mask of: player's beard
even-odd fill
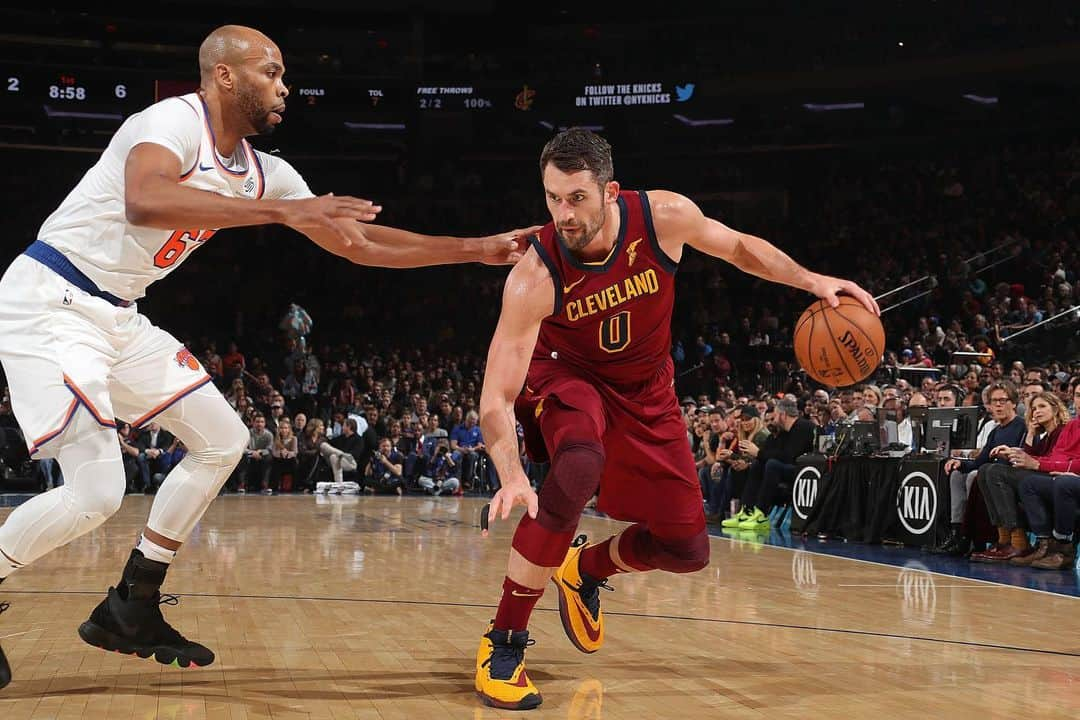
[[[563,228],[559,228],[559,234],[568,248],[574,251],[581,251],[592,241],[602,228],[606,219],[606,214],[602,205],[598,215],[583,222],[579,221],[569,237]]]
[[[269,135],[274,131],[275,125],[270,122],[271,109],[265,106],[255,91],[249,85],[241,84],[237,90],[237,102],[238,108],[258,134]]]

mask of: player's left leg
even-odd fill
[[[710,548],[703,515],[701,522],[692,524],[657,521],[635,524],[597,544],[586,546],[586,535],[579,535],[552,578],[559,591],[559,608],[564,630],[574,646],[582,652],[591,653],[600,649],[604,639],[604,623],[600,600],[600,589],[611,589],[606,580],[615,574],[662,570],[678,573],[696,572],[708,565]]]
[[[604,641],[604,624],[599,590],[607,587],[607,578],[620,573],[641,572],[655,569],[684,573],[698,571],[709,563],[709,546],[701,494],[692,457],[681,425],[671,421],[672,431],[643,436],[630,427],[631,423],[624,418],[622,423],[630,432],[608,433],[605,442],[608,460],[600,491],[600,509],[615,518],[640,522],[595,545],[585,545],[585,535],[576,539],[553,578],[559,593],[560,614],[567,637],[582,652],[596,652]]]
[[[146,657],[154,656],[159,662],[183,667],[211,664],[215,655],[202,645],[188,640],[165,621],[159,608],[162,602],[175,604],[175,598],[159,593],[173,558],[236,465],[251,435],[187,350],[168,334],[144,322],[144,337],[127,349],[127,357],[114,367],[111,391],[115,408],[123,416],[134,417],[134,428],[155,420],[183,441],[189,453],[166,477],[155,498],[145,530],[129,558],[119,581],[79,630],[81,638],[92,645]]]

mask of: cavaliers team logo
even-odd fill
[[[642,242],[642,238],[640,238],[630,243],[627,250],[628,258],[628,267],[632,267],[636,259],[637,251],[637,246]]]
[[[198,371],[201,369],[199,363],[193,354],[186,348],[177,351],[175,358],[177,365],[182,368],[185,367],[193,371]]]

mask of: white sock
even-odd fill
[[[141,535],[139,543],[136,548],[148,559],[167,564],[171,564],[176,555],[176,551],[165,548],[147,539],[145,535]]]

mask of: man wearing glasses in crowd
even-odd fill
[[[1020,447],[1023,443],[1027,429],[1025,421],[1017,412],[1018,395],[1014,386],[1005,380],[989,385],[988,400],[991,414],[997,425],[990,433],[987,441],[974,459],[951,458],[944,463],[944,472],[950,477],[951,521],[950,533],[942,543],[930,551],[937,554],[964,555],[970,550],[971,542],[961,533],[966,503],[972,485],[982,468],[996,462],[1008,465],[1008,459],[1004,457],[992,458],[991,451],[998,446]]]

